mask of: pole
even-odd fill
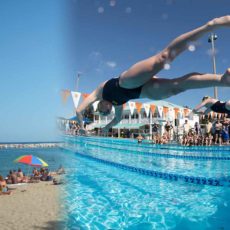
[[[76,86],[76,91],[78,91],[79,82],[81,74],[79,71],[77,75]]]
[[[215,45],[214,41],[217,40],[217,35],[212,33],[209,38],[208,41],[209,42],[211,43],[212,49],[212,56],[213,68],[213,72],[215,76],[216,74],[216,66],[215,51]],[[214,98],[217,99],[218,97],[218,91],[217,87],[214,87]]]

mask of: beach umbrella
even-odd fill
[[[25,155],[21,156],[14,160],[16,161],[14,162],[26,164],[32,166],[39,167],[43,166],[41,167],[47,167],[48,165],[47,163],[40,158],[32,155]]]

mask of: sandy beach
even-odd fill
[[[61,224],[61,218],[59,198],[60,190],[61,185],[55,185],[51,182],[40,182],[36,183],[17,185],[12,185],[12,191],[11,195],[0,195],[0,230],[22,230],[45,229],[62,229]]]

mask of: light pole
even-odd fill
[[[212,49],[212,56],[213,68],[213,72],[216,76],[216,67],[215,52],[215,45],[214,41],[217,40],[217,35],[213,33],[209,36],[208,42],[211,43]],[[218,94],[217,87],[214,87],[214,98],[216,99],[218,98]]]

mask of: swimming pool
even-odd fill
[[[230,167],[230,147],[199,147],[161,146],[146,144],[137,145],[136,141],[121,139],[86,137],[65,137],[66,145],[63,151],[70,160],[68,164],[69,173],[67,178],[68,182],[63,198],[65,202],[63,206],[68,214],[66,218],[66,229],[191,229],[229,229],[228,219],[230,214],[230,189],[229,185]]]

